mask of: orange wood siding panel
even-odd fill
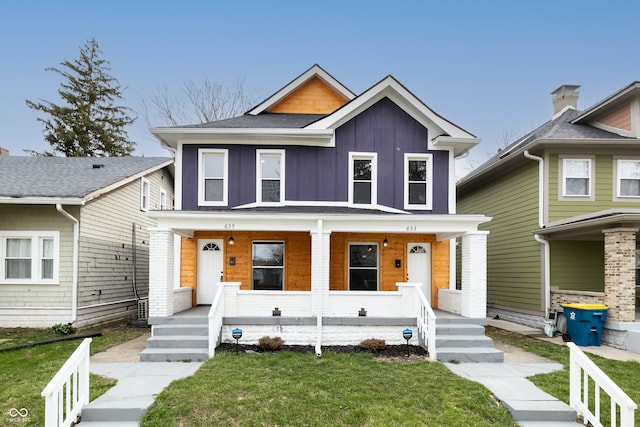
[[[631,108],[629,103],[628,103],[611,112],[596,119],[596,121],[611,127],[631,131]]]
[[[344,97],[335,91],[322,80],[318,77],[314,77],[266,111],[273,113],[286,113],[309,114],[329,114],[344,105],[348,101]]]
[[[195,291],[192,291],[192,305],[196,306],[196,292],[195,294],[197,275],[197,243],[195,239],[182,237],[181,240],[181,257],[180,280],[180,287],[190,287]]]
[[[409,242],[420,242],[431,243],[431,299],[433,308],[438,306],[438,289],[448,289],[450,278],[450,262],[449,241],[437,242],[434,235],[387,234],[388,246],[383,248],[384,234],[332,233],[331,239],[330,284],[330,290],[348,290],[348,257],[347,252],[349,242],[357,242],[378,243],[380,254],[380,263],[379,267],[380,281],[379,290],[384,291],[397,291],[396,282],[407,282],[407,246]],[[401,260],[401,268],[395,268],[395,260]]]
[[[252,241],[284,241],[285,247],[284,290],[305,291],[311,291],[311,237],[309,233],[300,232],[292,233],[252,232],[233,232],[235,245],[231,246],[227,243],[231,233],[221,232],[196,232],[191,240],[204,239],[224,239],[224,247],[223,276],[225,282],[241,282],[241,290],[252,290]],[[187,260],[183,257],[180,264],[184,267],[189,268],[189,263],[193,264],[192,270],[194,274],[193,287],[197,288],[197,251],[191,257],[194,261]],[[236,261],[235,265],[229,265],[229,257],[235,257]]]

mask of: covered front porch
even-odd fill
[[[577,218],[572,218],[555,223],[534,232],[550,242],[550,284],[549,297],[551,310],[562,311],[562,303],[596,303],[608,305],[608,319],[604,324],[602,340],[611,346],[640,352],[640,311],[637,303],[638,271],[638,248],[637,233],[640,227],[640,211],[634,210],[623,211],[609,210]]]

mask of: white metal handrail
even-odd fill
[[[224,294],[225,288],[224,283],[218,283],[218,284],[215,296],[208,314],[208,353],[209,357],[213,357],[215,354],[215,349],[220,338],[222,327],[224,311]]]
[[[418,331],[427,344],[427,348],[430,360],[437,360],[436,339],[436,333],[435,329],[436,321],[436,316],[425,296],[420,285],[416,285],[415,288],[418,299],[418,310],[417,323]]]
[[[75,351],[67,360],[62,367],[43,390],[40,395],[45,398],[45,427],[71,426],[77,422],[83,407],[89,403],[89,367],[91,338],[85,338]]]
[[[600,420],[600,389],[610,396],[611,406],[611,426],[630,427],[634,426],[634,414],[637,404],[623,391],[592,361],[573,342],[567,343],[570,350],[570,406],[576,410],[578,414],[582,416],[584,424],[590,423],[594,426],[599,427],[603,426]],[[589,407],[589,377],[594,381],[594,393],[595,407],[593,413]],[[620,418],[620,423],[617,422],[617,408],[619,408]]]

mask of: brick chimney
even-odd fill
[[[552,100],[554,108],[554,118],[562,112],[568,107],[573,109],[577,109],[577,103],[579,95],[579,91],[580,85],[562,85],[552,92],[551,93],[553,96]]]
[[[9,156],[9,151],[1,147],[0,148],[0,156]]]

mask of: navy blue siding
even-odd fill
[[[183,145],[183,210],[207,209],[197,206],[197,153],[199,148],[225,148],[229,150],[229,208],[255,202],[256,190],[256,150],[260,148],[271,149],[284,149],[286,153],[285,178],[286,182],[285,199],[292,201],[348,201],[348,171],[349,152],[378,152],[378,204],[400,209],[404,209],[404,153],[432,153],[434,161],[433,174],[433,213],[448,213],[449,153],[445,151],[427,151],[428,134],[426,129],[391,101],[385,98],[340,127],[336,131],[336,148],[297,146],[276,147],[255,146]]]

